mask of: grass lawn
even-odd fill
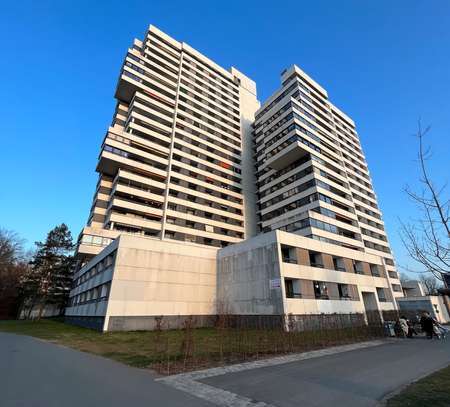
[[[155,346],[156,332],[152,331],[119,332],[103,333],[93,330],[67,324],[53,320],[43,319],[39,321],[0,321],[0,331],[32,336],[51,342],[63,345],[82,351],[110,358],[135,367],[147,367],[160,360],[161,356]],[[179,330],[172,330],[163,332],[165,341],[172,348],[180,346],[183,339],[183,332]],[[214,330],[202,329],[196,329],[195,336],[207,336]]]
[[[421,407],[425,406],[442,407],[446,407],[450,406],[450,366],[447,367],[427,377],[412,384],[399,394],[388,400],[387,405],[389,407]]]
[[[199,328],[188,331],[180,330],[119,332],[103,333],[53,320],[43,319],[39,321],[0,321],[0,331],[28,335],[83,351],[110,358],[129,365],[142,368],[150,367],[164,374],[168,374],[250,360],[291,352],[299,352],[331,346],[368,340],[380,335],[361,327],[330,330],[322,330],[288,333],[280,329],[237,329]]]

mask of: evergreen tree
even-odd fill
[[[72,281],[73,261],[73,250],[74,246],[71,233],[67,226],[63,223],[50,231],[47,236],[45,242],[36,242],[37,250],[33,257],[30,269],[24,280],[23,289],[23,294],[29,306],[29,315],[36,304],[40,304],[38,319],[42,316],[44,309],[47,304],[54,304],[62,308],[66,305]]]

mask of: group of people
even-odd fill
[[[421,331],[425,333],[428,339],[432,339],[434,336],[438,339],[445,339],[446,336],[449,330],[440,324],[437,320],[433,318],[429,312],[424,312],[422,316],[416,315],[416,322],[421,326]],[[413,322],[409,320],[404,316],[399,317],[399,325],[402,337],[412,338],[414,335],[418,335],[418,333]]]

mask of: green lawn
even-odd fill
[[[0,331],[32,336],[48,341],[67,346],[82,351],[99,355],[110,358],[135,367],[147,367],[161,360],[161,352],[165,352],[168,344],[170,348],[172,360],[175,355],[175,348],[180,348],[183,337],[183,332],[178,330],[163,331],[164,341],[163,345],[156,337],[158,333],[147,331],[121,332],[103,333],[93,330],[63,323],[58,321],[43,319],[39,321],[0,321]],[[196,337],[204,337],[210,335],[212,330],[201,329],[203,330],[195,330]]]
[[[399,394],[388,400],[387,405],[389,407],[421,407],[425,406],[442,407],[446,407],[450,406],[450,366],[447,367],[427,377],[412,384]]]
[[[184,371],[246,361],[291,352],[301,352],[330,346],[369,340],[380,336],[380,331],[364,327],[348,328],[288,333],[280,329],[238,329],[202,328],[187,330],[144,331],[103,333],[53,320],[44,320],[36,321],[0,321],[0,331],[28,335],[83,351],[107,357],[135,367],[154,369],[164,374],[169,374]]]

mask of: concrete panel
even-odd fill
[[[278,253],[278,245],[273,240],[274,234],[268,234],[265,239],[257,238],[261,244],[259,248],[244,243],[235,247],[231,246],[219,252],[218,263],[218,296],[218,312],[237,314],[283,314],[282,283],[280,279],[280,267]]]
[[[309,251],[305,249],[301,248],[296,248],[297,254],[297,258],[298,264],[309,266],[310,264]]]
[[[322,258],[323,264],[325,269],[334,270],[334,265],[332,256],[328,254],[322,254]]]

